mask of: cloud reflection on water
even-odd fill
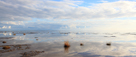
[[[20,57],[20,54],[18,53],[22,53],[30,51],[36,51],[34,50],[41,51],[45,51],[45,52],[35,56],[36,57],[68,57],[92,57],[97,56],[95,57],[104,56],[136,56],[136,43],[134,42],[135,40],[135,35],[130,35],[133,33],[129,34],[126,34],[122,36],[122,33],[90,33],[83,32],[85,33],[79,33],[77,34],[73,32],[71,32],[67,34],[64,33],[64,34],[57,33],[53,34],[50,32],[49,34],[45,33],[41,34],[28,34],[24,35],[22,34],[18,34],[12,38],[15,38],[13,39],[0,39],[0,41],[6,41],[7,43],[4,44],[1,42],[0,45],[9,45],[26,44],[31,44],[30,49],[26,50],[18,50],[10,52],[2,53],[2,56],[0,57],[6,57],[11,56],[16,57]],[[64,48],[64,41],[69,41],[70,45],[70,47],[68,48]],[[111,45],[109,46],[106,45],[108,44],[105,44],[109,42],[111,42]],[[80,46],[80,42],[81,43],[85,44],[82,46]],[[112,36],[116,36],[117,37],[112,37]],[[38,40],[38,41],[36,40],[37,38]],[[103,37],[106,36],[108,37]]]
[[[70,42],[71,46],[70,48],[64,48],[63,42],[43,42],[35,43],[31,44],[30,48],[29,50],[19,51],[15,51],[17,54],[22,52],[31,51],[37,50],[40,51],[45,51],[45,52],[34,57],[45,57],[43,56],[52,57],[70,57],[68,56],[72,57],[76,57],[77,56],[82,57],[86,56],[84,57],[95,56],[133,56],[131,55],[136,56],[136,50],[135,52],[136,48],[136,43],[111,43],[111,46],[107,46],[105,42],[84,42],[84,46],[80,46],[80,42],[74,42],[72,41]],[[16,54],[13,55],[13,53],[9,53],[11,52],[7,53],[9,55],[4,55],[3,53],[3,57],[6,56],[16,56]],[[17,42],[16,44],[18,44]]]

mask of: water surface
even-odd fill
[[[125,57],[129,56],[134,57],[136,56],[136,33],[134,32],[128,32],[124,33],[118,32],[111,32],[113,33],[107,32],[85,32],[67,31],[58,31],[52,30],[54,31],[0,31],[0,57],[119,57]],[[64,42],[67,41],[68,41],[70,45],[70,47],[64,47]],[[9,49],[3,49],[4,46],[8,46],[11,48]],[[3,41],[6,41],[6,43],[3,43]],[[80,45],[81,42],[84,45]],[[107,43],[110,43],[110,45],[107,45]]]

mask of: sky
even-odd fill
[[[136,31],[136,0],[0,0],[0,30],[78,30],[103,31]]]

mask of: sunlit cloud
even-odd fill
[[[0,29],[11,29],[11,26],[2,26]]]
[[[100,3],[90,3],[90,5],[85,6],[81,6],[87,1],[79,0],[81,1],[73,0],[63,0],[59,1],[51,0],[14,0],[0,0],[0,6],[1,4],[0,11],[1,9],[0,18],[1,16],[0,23],[0,29],[6,29],[4,28],[15,29],[32,29],[32,28],[36,30],[43,29],[72,29],[79,30],[77,29],[92,30],[102,30],[100,31],[109,30],[115,31],[126,30],[135,30],[135,20],[133,20],[130,18],[135,17],[132,19],[135,19],[136,15],[136,6],[135,8],[136,2],[134,1],[128,1],[122,0],[109,2],[108,0],[101,0],[96,2],[102,2]],[[89,5],[89,2],[88,3]],[[126,20],[127,19],[129,20]]]

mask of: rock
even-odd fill
[[[83,46],[83,43],[80,43],[80,46]]]
[[[70,47],[70,45],[68,41],[65,41],[64,43],[64,47]]]
[[[110,43],[106,43],[107,46],[110,46],[112,44]]]
[[[24,32],[23,35],[26,35]]]
[[[10,49],[10,46],[4,46],[3,49]]]
[[[3,43],[6,43],[6,41],[3,41]]]
[[[36,39],[37,41],[39,40],[37,39]]]
[[[12,35],[17,35],[15,33]]]
[[[32,57],[37,55],[41,53],[43,53],[43,51],[27,51],[29,52],[19,53],[23,56],[20,57]]]

